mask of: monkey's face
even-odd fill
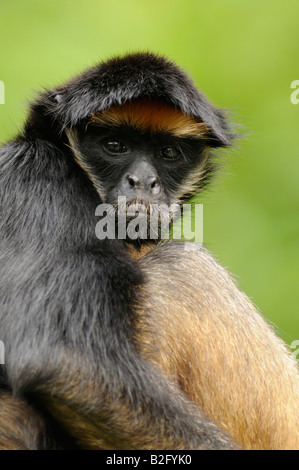
[[[128,222],[138,211],[139,215],[149,216],[153,219],[159,219],[159,224],[164,217],[171,221],[184,200],[200,188],[208,170],[207,146],[204,137],[205,125],[185,116],[179,111],[167,105],[141,101],[129,107],[122,106],[94,116],[86,123],[76,129],[75,139],[71,142],[76,159],[92,181],[100,196],[103,203],[112,205],[119,215],[125,212]]]

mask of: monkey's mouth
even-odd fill
[[[141,200],[135,200],[133,201],[129,201],[125,203],[127,204],[122,204],[118,205],[118,209],[121,213],[126,212],[127,219],[131,219],[136,217],[137,215],[142,216],[147,216],[151,211],[151,204],[148,203]]]
[[[126,233],[125,238],[133,240],[139,239],[156,240],[161,238],[162,234],[166,232],[176,216],[176,212],[173,207],[169,207],[165,204],[151,203],[148,201],[139,200],[135,199],[136,200],[122,201],[115,204],[113,206],[117,231],[122,234]]]
[[[168,206],[167,204],[151,203],[151,202],[138,199],[134,199],[136,200],[131,200],[117,203],[113,205],[113,208],[117,217],[126,217],[127,221],[133,220],[137,217],[147,217],[150,223],[151,218],[158,219],[167,217],[171,223],[174,219],[179,209],[176,205]]]

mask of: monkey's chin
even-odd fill
[[[138,217],[147,217],[156,216],[160,213],[160,209],[158,203],[150,203],[150,202],[137,199],[133,200],[127,200],[124,202],[113,204],[113,208],[118,218],[119,217],[125,217],[127,221],[129,221]]]
[[[126,234],[126,241],[152,241],[162,239],[164,233],[169,231],[169,227],[175,217],[175,212],[165,204],[152,203],[138,200],[132,200],[122,204],[118,204],[114,206],[116,217],[116,222],[118,230],[118,233]]]
[[[149,203],[145,203],[141,201],[135,201],[131,202],[126,203],[126,215],[128,220],[132,220],[131,219],[136,217],[137,216],[142,216],[147,217],[151,212],[151,206]],[[120,209],[122,210],[121,206]]]

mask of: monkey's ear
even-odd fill
[[[181,110],[184,114],[192,116],[205,123],[209,130],[208,138],[210,146],[215,147],[231,145],[234,135],[223,110],[213,106],[207,99],[196,87],[188,75],[175,64],[163,57],[148,53],[137,53],[111,59],[87,70],[64,85],[41,95],[35,110],[43,111],[45,116],[51,119],[52,125],[54,121],[61,123],[61,127],[67,126],[72,127],[96,112],[105,110],[113,105],[121,105],[128,101],[140,98],[146,98],[162,100]]]

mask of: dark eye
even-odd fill
[[[117,154],[123,153],[127,152],[127,147],[121,141],[117,140],[112,140],[114,141],[110,141],[106,142],[105,147],[109,152]]]
[[[169,160],[178,158],[180,154],[179,150],[177,148],[169,146],[165,146],[167,147],[163,147],[160,151],[160,156],[164,158]]]

